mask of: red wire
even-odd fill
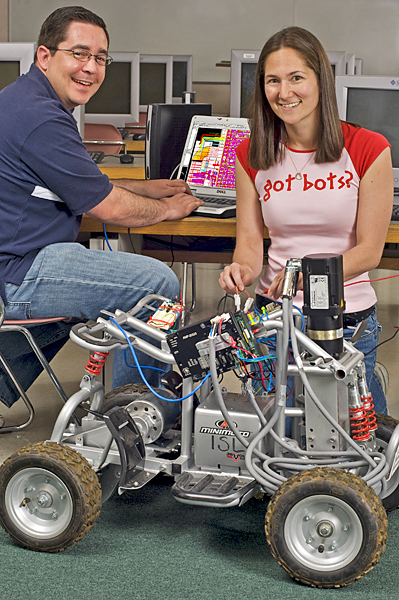
[[[374,282],[385,280],[392,278],[399,277],[398,273],[397,275],[394,275],[381,278],[377,279],[365,280],[358,281],[350,283],[344,284],[344,288],[345,287],[361,283],[365,283]]]

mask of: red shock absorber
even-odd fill
[[[367,416],[360,395],[359,388],[355,385],[348,386],[349,396],[349,414],[352,436],[355,441],[366,441],[370,439],[370,435]]]
[[[375,414],[373,400],[367,385],[364,372],[358,379],[358,382],[360,397],[365,414],[367,419],[368,427],[369,431],[375,431],[378,427]]]
[[[367,418],[368,426],[369,431],[375,431],[378,427],[374,408],[373,399],[370,393],[368,396],[364,397],[362,396],[361,398],[363,402],[363,407]]]
[[[89,359],[84,369],[89,373],[93,375],[99,375],[106,362],[109,352],[96,352],[91,354]]]
[[[368,424],[368,420],[365,412],[363,407],[357,407],[355,408],[349,408],[349,412],[351,428],[352,436],[355,441],[365,441],[370,439],[370,434]]]

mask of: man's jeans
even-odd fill
[[[179,283],[173,271],[163,263],[148,257],[129,253],[89,250],[77,243],[61,243],[48,246],[40,251],[21,285],[6,284],[7,302],[6,319],[46,318],[58,316],[73,317],[83,321],[87,319],[96,320],[102,309],[114,312],[117,308],[127,312],[144,296],[156,293],[171,299],[179,295]],[[15,333],[9,334],[3,343],[4,332],[0,337],[0,349],[6,356],[26,390],[38,375],[35,359],[21,343],[20,335]],[[113,373],[112,388],[129,383],[142,382],[136,368],[126,367],[123,350],[113,351]],[[35,329],[40,337],[40,345],[45,355],[49,346],[53,347],[47,356],[52,357],[67,340],[70,325],[66,324],[63,329],[54,332],[48,324]],[[138,362],[144,367],[157,367],[167,371],[169,367],[137,351]],[[18,399],[18,393],[12,397],[0,376],[0,400],[9,406]],[[151,385],[159,385],[159,371],[144,368],[144,374]],[[136,316],[140,319],[146,320],[152,312],[143,308]],[[133,332],[139,337],[155,343],[138,332]],[[128,364],[134,364],[133,358],[129,355]],[[80,373],[77,377],[77,385],[80,379]]]

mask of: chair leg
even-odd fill
[[[40,363],[50,378],[55,388],[63,403],[67,402],[68,398],[55,374],[31,333],[27,328],[19,325],[3,325],[0,331],[18,331],[24,335]],[[7,433],[11,431],[17,431],[26,428],[32,421],[34,417],[34,410],[32,405],[21,385],[4,358],[0,352],[0,361],[13,382],[26,406],[29,412],[28,420],[20,425],[3,427],[0,428],[0,433]],[[75,423],[80,426],[80,420],[74,413],[73,418]]]
[[[19,425],[9,426],[4,427],[4,418],[3,421],[3,425],[0,426],[0,434],[5,433],[22,430],[29,426],[33,420],[34,416],[34,409],[24,390],[21,386],[18,380],[15,376],[12,370],[5,359],[0,351],[0,361],[4,370],[5,370],[8,375],[17,389],[20,395],[28,410],[28,417],[26,421]]]

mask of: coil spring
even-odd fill
[[[352,436],[355,441],[365,441],[370,439],[370,435],[368,423],[368,418],[363,406],[361,407],[349,408],[349,413],[351,426]]]
[[[93,375],[99,375],[106,362],[109,352],[97,352],[91,355],[85,367],[86,371]]]
[[[363,402],[363,406],[367,420],[368,426],[369,431],[377,430],[378,426],[374,409],[373,399],[371,395],[368,396],[361,398]]]

